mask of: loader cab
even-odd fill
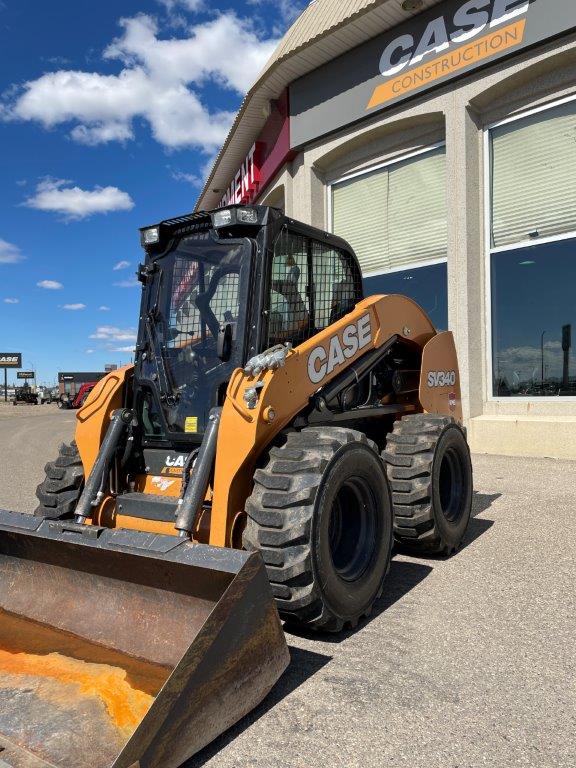
[[[135,405],[142,427],[144,444],[178,446],[183,450],[201,442],[211,408],[222,404],[233,369],[244,366],[249,358],[275,345],[289,343],[296,346],[350,311],[362,297],[360,269],[352,250],[343,240],[290,219],[277,209],[261,206],[233,206],[207,213],[189,214],[141,230],[141,241],[147,255],[138,272],[143,288],[135,368]]]

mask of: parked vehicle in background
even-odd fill
[[[81,407],[97,382],[87,382],[81,386],[77,394],[73,396],[67,393],[62,394],[58,397],[57,404],[58,408],[63,409],[76,409]]]
[[[38,400],[39,404],[50,404],[57,401],[59,396],[58,394],[58,390],[52,387],[38,387],[37,390]]]
[[[15,393],[12,402],[14,406],[21,405],[38,405],[39,399],[37,393],[33,391],[30,385],[26,384],[15,388]]]

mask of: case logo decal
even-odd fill
[[[354,357],[358,351],[367,346],[372,341],[372,333],[370,315],[366,314],[357,321],[345,327],[341,335],[334,336],[330,339],[328,350],[323,346],[319,346],[313,349],[308,358],[308,375],[311,383],[318,384],[337,367],[341,366],[348,360]]]

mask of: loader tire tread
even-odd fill
[[[58,457],[53,461],[47,463],[45,467],[46,478],[37,487],[36,494],[39,504],[34,512],[34,516],[49,517],[53,519],[68,519],[73,517],[81,492],[84,479],[84,470],[78,449],[75,441],[69,444],[62,444],[59,449]]]
[[[362,433],[349,429],[334,427],[308,427],[299,432],[285,433],[285,444],[270,448],[267,465],[255,472],[253,491],[246,504],[247,523],[243,536],[243,547],[250,551],[259,551],[263,558],[281,619],[292,625],[325,632],[338,632],[345,626],[355,627],[359,619],[371,612],[373,603],[381,594],[382,586],[362,614],[343,620],[332,612],[322,599],[313,563],[312,536],[315,501],[327,469],[337,452],[350,443],[368,447],[378,456],[378,447]]]
[[[394,423],[393,432],[388,434],[385,449],[382,454],[392,489],[394,506],[394,538],[400,549],[413,554],[437,554],[449,556],[459,548],[469,520],[472,498],[472,470],[465,432],[452,417],[434,414],[416,414],[404,416]],[[462,467],[463,485],[461,514],[453,521],[447,519],[440,510],[438,482],[441,470],[435,465],[441,462],[446,441],[452,444]]]

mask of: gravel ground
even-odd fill
[[[573,768],[576,763],[576,603],[574,585],[576,573],[576,463],[544,459],[474,456],[476,494],[474,514],[463,549],[449,560],[395,557],[384,594],[371,619],[352,633],[329,639],[288,634],[292,665],[265,702],[252,714],[186,764],[186,768],[377,768],[386,765],[414,768],[504,768],[523,765],[532,768]],[[54,456],[59,441],[73,437],[74,415],[49,406],[0,410],[0,507],[29,511],[35,507],[33,493],[45,462]]]

